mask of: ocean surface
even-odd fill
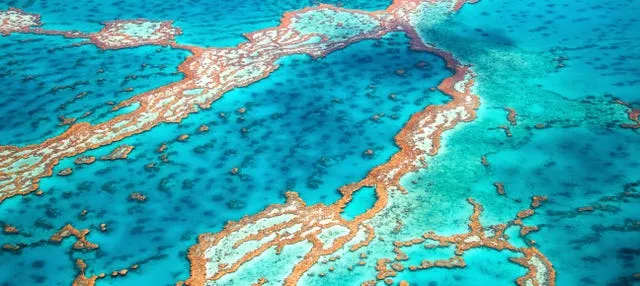
[[[86,261],[88,274],[108,273],[97,285],[172,285],[189,277],[188,250],[202,233],[220,232],[225,224],[257,213],[271,205],[285,202],[285,191],[296,191],[307,204],[332,204],[341,198],[339,187],[359,180],[398,151],[394,138],[411,116],[429,106],[447,104],[451,98],[435,88],[452,73],[439,55],[410,49],[409,40],[403,32],[393,32],[379,39],[363,40],[316,59],[306,55],[289,55],[277,61],[280,67],[267,77],[248,86],[232,89],[207,108],[176,123],[160,124],[150,130],[79,155],[100,158],[123,144],[135,147],[126,159],[74,165],[78,156],[62,159],[52,172],[73,168],[71,176],[50,176],[40,180],[41,195],[15,196],[0,202],[0,226],[9,224],[21,230],[18,234],[0,233],[0,244],[23,244],[19,251],[0,250],[0,285],[69,285],[77,275],[76,258]],[[391,241],[411,239],[431,230],[444,235],[466,232],[472,209],[466,199],[471,197],[485,207],[480,219],[484,226],[506,222],[529,205],[534,194],[549,198],[525,223],[540,227],[523,239],[512,232],[510,242],[523,247],[532,242],[554,264],[557,285],[640,285],[640,129],[621,128],[620,124],[629,123],[626,107],[613,101],[618,99],[637,109],[640,103],[640,1],[550,0],[528,1],[484,0],[464,7],[439,25],[416,22],[420,38],[471,66],[476,76],[474,91],[481,103],[476,119],[444,132],[440,151],[427,159],[426,166],[405,176],[401,181],[407,192],[396,204],[403,227],[366,247],[367,266],[346,271],[347,266],[359,262],[358,253],[344,256],[326,276],[304,276],[299,285],[356,285],[376,277],[375,259],[394,256]],[[61,134],[70,127],[61,123],[64,118],[77,118],[77,122],[101,123],[129,110],[111,111],[112,104],[184,78],[178,67],[190,54],[186,51],[157,45],[106,51],[92,45],[73,45],[81,40],[59,36],[15,33],[0,38],[0,145],[27,146]],[[91,32],[101,30],[101,22],[119,19],[171,20],[183,30],[176,43],[210,47],[232,47],[246,40],[242,34],[279,25],[282,13],[315,5],[316,1],[194,1],[109,1],[0,1],[0,10],[12,7],[39,14],[46,29]],[[398,272],[393,285],[404,279],[412,285],[510,285],[527,270],[508,260],[514,253],[479,247],[465,252],[466,268]],[[65,225],[91,230],[86,239],[100,246],[94,250],[72,250],[73,237],[56,244],[49,237]],[[362,188],[341,215],[350,221],[375,204],[374,188]],[[455,253],[452,247],[429,249],[417,244],[405,250],[414,265],[424,259],[447,259]],[[385,9],[391,1],[342,0],[323,3],[370,11]],[[251,265],[265,274],[291,265],[278,261]],[[110,271],[140,265],[124,277],[109,278]],[[508,122],[506,107],[517,111],[517,125]],[[133,191],[146,195],[144,203],[128,199]],[[225,285],[250,285],[243,280],[226,280]],[[503,182],[505,195],[496,193],[495,182]],[[310,272],[320,273],[327,266],[317,265]],[[509,137],[500,126],[509,127]],[[484,155],[489,165],[480,164]],[[163,143],[166,151],[156,151]],[[177,139],[187,133],[188,140]],[[197,130],[204,124],[208,131]]]

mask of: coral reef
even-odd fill
[[[507,250],[524,255],[517,258],[510,258],[511,261],[528,269],[527,274],[517,279],[516,284],[521,285],[555,285],[555,270],[547,258],[535,247],[515,247],[508,239],[504,232],[510,227],[516,226],[520,228],[520,235],[524,237],[533,230],[537,230],[536,226],[523,226],[521,221],[523,217],[522,213],[533,214],[533,209],[527,209],[518,213],[514,219],[505,223],[487,227],[482,225],[480,221],[480,216],[483,210],[483,206],[469,197],[467,202],[473,206],[473,212],[468,225],[469,233],[442,236],[431,231],[424,233],[421,237],[406,241],[397,241],[393,243],[395,247],[394,252],[396,253],[395,262],[390,269],[385,266],[391,263],[392,259],[384,259],[378,260],[377,267],[378,273],[375,279],[380,280],[396,276],[396,272],[401,272],[406,268],[412,271],[422,270],[437,267],[442,268],[467,267],[464,258],[464,253],[470,249],[479,248],[488,248],[500,251]],[[410,258],[402,252],[401,248],[428,242],[430,241],[438,242],[438,245],[425,244],[426,248],[455,246],[455,256],[448,259],[442,259],[433,261],[423,260],[420,265],[412,265],[405,267],[395,265]],[[537,207],[542,200],[540,196],[532,198]]]
[[[14,32],[27,32],[30,27],[36,26],[40,26],[41,24],[39,15],[26,13],[22,10],[13,8],[8,8],[10,9],[4,11],[0,11],[0,35],[6,36]]]
[[[134,146],[126,145],[121,145],[113,150],[112,152],[107,155],[100,158],[102,160],[111,160],[126,159],[130,153],[131,153],[134,148]]]
[[[79,230],[74,227],[70,224],[68,224],[63,227],[57,232],[50,237],[50,241],[58,243],[67,237],[72,236],[76,237],[77,241],[73,245],[73,249],[78,250],[90,250],[97,249],[98,245],[87,240],[86,239],[86,235],[91,231],[87,229]]]
[[[308,206],[293,192],[287,193],[287,203],[283,205],[274,205],[255,215],[227,225],[223,231],[213,234],[204,234],[199,237],[198,243],[190,249],[188,257],[191,262],[191,277],[186,281],[187,285],[202,285],[208,280],[216,280],[239,269],[241,265],[272,248],[279,252],[286,245],[294,245],[307,242],[312,244],[311,250],[293,268],[284,283],[288,285],[295,285],[304,273],[323,256],[332,254],[349,242],[355,240],[359,233],[367,233],[365,237],[355,243],[350,250],[354,251],[371,241],[375,235],[375,230],[363,222],[375,215],[387,205],[388,192],[394,190],[405,191],[398,181],[402,176],[423,166],[426,156],[436,154],[440,146],[440,137],[443,132],[452,128],[462,121],[471,121],[475,116],[475,110],[479,104],[477,96],[471,93],[474,75],[468,67],[459,63],[452,55],[422,43],[409,23],[409,14],[416,10],[420,2],[408,1],[396,1],[386,11],[368,13],[360,11],[348,11],[358,15],[357,21],[363,21],[363,14],[392,22],[397,25],[373,33],[374,29],[361,33],[372,33],[376,36],[381,33],[392,31],[399,27],[411,38],[411,46],[414,50],[434,53],[444,58],[448,68],[453,71],[454,75],[444,80],[437,88],[452,97],[452,101],[440,106],[429,106],[424,110],[414,114],[395,138],[396,144],[401,148],[389,161],[371,170],[365,178],[359,182],[343,186],[340,191],[344,197],[331,206],[320,205]],[[374,187],[378,199],[372,208],[350,221],[343,220],[339,215],[343,208],[351,201],[353,193],[363,187]],[[280,27],[285,27],[299,15],[317,11],[310,8],[285,15]],[[333,229],[339,236],[321,239],[322,234]],[[318,9],[341,10],[332,6],[320,5]],[[317,18],[323,19],[328,13],[323,10]],[[357,40],[365,34],[354,34]],[[353,41],[353,38],[346,38],[347,43]]]
[[[74,160],[74,163],[77,165],[86,165],[94,163],[96,159],[94,156],[80,156]]]

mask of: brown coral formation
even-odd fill
[[[509,127],[510,126],[502,125],[497,128],[502,129],[507,137],[512,137],[512,133]]]
[[[534,196],[532,197],[531,208],[536,208],[540,206],[543,202],[547,201],[548,198],[545,196]]]
[[[163,143],[155,150],[159,153],[161,153],[165,151],[168,147],[166,144],[167,143]]]
[[[492,236],[488,237],[485,234],[485,230],[479,220],[480,215],[483,210],[482,204],[481,205],[469,197],[468,201],[473,207],[473,213],[470,219],[469,226],[469,232],[464,234],[454,235],[449,237],[437,235],[433,232],[428,232],[423,235],[423,239],[436,241],[443,245],[456,244],[456,255],[461,255],[466,251],[473,248],[481,247],[487,247],[499,250],[508,249],[514,250],[515,248],[508,243],[503,237],[504,227],[495,232]]]
[[[81,259],[77,259],[75,263],[80,273],[77,275],[72,283],[72,286],[95,286],[98,279],[106,278],[106,273],[101,273],[97,275],[93,275],[88,277],[84,274],[87,267],[85,261]],[[128,273],[129,269],[122,269],[118,271],[113,271],[111,274],[112,277],[124,276]],[[133,270],[133,265],[132,268]]]
[[[618,99],[615,102],[622,105],[626,106],[628,108],[627,112],[628,116],[628,119],[634,123],[624,123],[619,126],[623,128],[634,129],[639,129],[640,127],[640,108],[635,108],[630,104]]]
[[[463,6],[464,5],[468,3],[469,4],[473,4],[478,2],[480,0],[455,0],[455,4],[453,8],[453,11],[457,11],[461,9]]]
[[[525,256],[521,258],[510,258],[511,261],[524,267],[528,270],[527,274],[517,279],[516,283],[521,286],[528,285],[555,285],[556,272],[551,262],[535,247],[521,248],[520,252]]]
[[[504,110],[508,112],[507,118],[511,125],[517,125],[517,121],[516,117],[517,115],[516,111],[512,108],[508,107],[505,107]]]
[[[454,256],[448,259],[441,259],[433,261],[423,260],[420,265],[415,266],[413,265],[408,267],[412,271],[425,270],[431,268],[449,268],[447,269],[456,268],[462,268],[466,267],[466,263],[461,256]]]
[[[259,278],[257,282],[252,284],[252,286],[259,286],[264,285],[269,281],[266,278],[262,277],[260,278]]]
[[[481,164],[486,167],[487,167],[491,164],[488,161],[487,157],[485,156],[487,155],[483,155],[481,158]]]
[[[14,33],[26,33],[52,35],[60,35],[69,38],[83,38],[88,40],[74,45],[80,45],[90,43],[95,45],[102,49],[117,49],[128,48],[146,45],[175,45],[175,37],[182,33],[181,29],[172,26],[173,21],[156,21],[144,19],[120,20],[104,22],[102,30],[95,33],[87,33],[74,31],[49,30],[37,27],[42,25],[39,15],[26,13],[21,10],[13,8],[9,8],[8,10],[0,11],[0,34],[4,36]]]
[[[396,219],[396,225],[392,231],[392,233],[399,233],[402,229],[404,226],[404,224],[402,220],[398,219]]]
[[[73,170],[70,168],[65,168],[61,170],[58,173],[59,176],[68,176],[72,174]]]
[[[303,242],[311,243],[313,249],[303,257],[301,262],[295,265],[292,272],[285,280],[285,284],[292,285],[299,280],[303,273],[323,256],[333,253],[347,242],[352,240],[362,228],[358,221],[346,221],[340,215],[340,209],[330,206],[319,204],[308,206],[303,202],[295,192],[287,192],[287,202],[283,205],[273,205],[253,216],[244,218],[238,222],[230,222],[220,233],[200,235],[199,242],[189,250],[188,258],[191,262],[191,277],[186,281],[186,285],[202,285],[207,280],[215,280],[236,270],[243,264],[270,249],[275,249],[277,254],[287,245],[293,245]],[[341,235],[328,239],[321,238],[324,230],[332,228],[341,229]],[[257,242],[261,242],[258,248],[241,250],[245,244]],[[205,253],[212,250],[221,254],[214,259],[204,257]],[[214,264],[215,273],[207,274],[207,261]],[[226,257],[236,256],[240,259],[227,261]]]
[[[88,229],[78,230],[70,224],[67,224],[57,232],[50,237],[50,241],[54,242],[59,243],[67,237],[72,236],[76,237],[77,241],[73,245],[73,249],[80,250],[92,250],[98,248],[98,245],[90,242],[86,239],[86,235],[91,231]]]
[[[522,219],[532,216],[534,214],[534,210],[532,209],[526,209],[517,213],[517,218]]]
[[[537,231],[540,229],[536,226],[522,226],[520,230],[519,235],[523,237],[527,235],[532,232]]]
[[[392,260],[384,258],[386,259],[379,259],[376,263],[376,270],[378,273],[376,277],[376,279],[381,280],[387,279],[389,277],[394,277],[398,274],[393,270],[388,268],[387,265]]]
[[[85,270],[87,266],[83,259],[77,259],[76,262],[76,266],[80,272],[72,282],[72,286],[94,286],[96,282],[96,280],[101,277],[93,275],[89,277],[85,277]]]
[[[11,251],[13,252],[17,252],[21,247],[20,245],[10,244],[6,243],[8,244],[4,244],[2,248],[3,248],[3,250]]]
[[[200,133],[203,133],[209,131],[209,127],[206,125],[205,124],[201,124],[197,131]]]
[[[146,201],[147,197],[143,194],[138,192],[134,192],[130,194],[128,198],[130,200],[128,201],[142,202]]]
[[[173,21],[155,21],[144,19],[137,19],[135,20],[118,20],[103,23],[104,27],[97,33],[91,34],[90,39],[93,44],[103,49],[116,49],[127,48],[145,45],[170,45],[174,44],[175,37],[183,33],[180,28],[173,27]]]
[[[634,124],[622,124],[621,127],[625,128],[636,129],[640,128],[640,108],[635,108],[628,111],[628,118],[636,123]]]
[[[85,165],[94,163],[96,159],[94,156],[80,156],[74,160],[74,163],[77,165]]]
[[[500,195],[504,195],[506,194],[504,186],[505,185],[501,182],[494,182],[493,184],[496,189],[496,192]]]
[[[29,14],[19,9],[14,8],[10,8],[4,11],[0,11],[0,35],[6,36],[14,32],[26,32],[32,27],[41,25],[40,16],[36,14]]]
[[[57,125],[59,126],[71,125],[76,122],[76,118],[68,118],[63,116],[59,116],[60,123]]]
[[[124,144],[116,148],[110,153],[107,155],[100,158],[102,160],[111,160],[126,159],[130,153],[131,153],[134,148],[134,146]]]
[[[395,253],[401,252],[400,248],[407,247],[427,241],[434,241],[438,243],[435,247],[444,247],[455,244],[455,256],[445,259],[433,261],[423,260],[420,265],[413,265],[406,267],[412,271],[426,269],[434,267],[449,268],[466,266],[463,256],[466,251],[475,248],[483,247],[498,250],[507,250],[522,254],[523,257],[509,259],[513,262],[523,266],[528,269],[527,274],[517,279],[517,285],[555,285],[555,271],[552,265],[540,251],[534,247],[518,248],[511,244],[504,233],[509,226],[520,226],[520,235],[525,236],[529,233],[538,229],[536,226],[523,226],[521,222],[521,216],[526,217],[523,213],[528,215],[533,213],[532,209],[523,210],[512,220],[504,224],[495,225],[487,228],[482,225],[479,219],[484,207],[469,197],[468,201],[473,207],[473,213],[468,224],[469,232],[467,233],[448,236],[441,236],[431,231],[426,233],[422,237],[407,241],[394,241]],[[391,262],[387,259],[379,260],[376,268],[378,272],[377,279],[381,280],[394,274],[389,273],[389,269],[382,265]],[[538,206],[542,197],[533,197]],[[487,234],[486,229],[493,229],[492,234]]]
[[[579,212],[590,212],[594,211],[594,207],[592,206],[587,206],[583,207],[580,207],[576,210]]]
[[[18,234],[19,232],[19,231],[15,226],[8,224],[4,224],[3,229],[3,233],[8,234]]]
[[[350,251],[355,251],[361,248],[370,244],[373,240],[375,237],[375,230],[371,226],[367,224],[363,224],[365,234],[367,235],[365,239],[353,245],[350,249]],[[361,256],[362,259],[366,258],[366,254],[362,253]]]

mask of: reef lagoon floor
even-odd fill
[[[640,285],[640,18],[640,1],[598,1],[410,0],[276,1],[177,1],[13,0],[0,3],[0,168],[0,285],[622,285]]]

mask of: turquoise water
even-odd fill
[[[84,154],[102,157],[121,143],[136,146],[126,161],[100,161],[88,166],[74,167],[73,158],[65,159],[54,169],[54,174],[67,167],[75,168],[72,176],[45,178],[40,185],[46,192],[43,197],[12,198],[3,203],[2,218],[25,230],[30,236],[5,236],[7,241],[35,243],[22,251],[25,255],[1,254],[9,259],[15,260],[4,273],[18,272],[15,267],[32,264],[51,246],[41,242],[66,223],[72,223],[78,228],[91,228],[88,240],[101,245],[96,252],[70,252],[72,258],[84,258],[93,274],[140,264],[140,275],[130,275],[116,282],[128,284],[147,283],[169,284],[187,277],[189,267],[184,254],[199,233],[218,230],[228,221],[257,212],[270,204],[282,202],[286,190],[295,190],[309,203],[331,203],[339,198],[338,188],[364,177],[369,169],[384,162],[397,150],[392,139],[410,115],[430,104],[441,104],[449,99],[438,91],[429,91],[450,73],[444,67],[444,62],[436,56],[409,51],[407,38],[398,32],[377,41],[363,41],[316,61],[304,56],[292,56],[280,62],[281,68],[268,78],[250,86],[229,92],[207,110],[189,117],[178,125],[161,125],[148,132]],[[70,261],[60,266],[44,263],[44,284],[51,285],[73,276],[76,271]],[[363,191],[362,195],[369,195],[368,204],[349,204],[355,214],[371,206],[375,197]],[[142,192],[149,198],[143,203],[127,202],[127,196],[133,192]],[[156,149],[165,142],[168,161],[163,164]],[[205,134],[196,130],[204,123],[211,129]],[[176,140],[182,133],[191,135],[185,143]],[[102,234],[97,227],[102,223],[108,224],[108,231]],[[20,279],[30,280],[29,272],[21,272]],[[403,76],[394,74],[399,68],[407,70]],[[90,211],[78,221],[82,209]],[[236,175],[229,174],[232,168],[240,168]],[[422,82],[420,87],[410,86],[410,82]],[[145,168],[151,161],[157,164],[152,168]],[[364,153],[369,149],[374,151],[371,156]],[[3,278],[9,280],[17,278],[13,275]],[[418,61],[426,64],[417,67]]]
[[[342,213],[342,217],[348,220],[352,220],[356,217],[362,214],[373,206],[377,198],[375,191],[375,188],[369,187],[363,187],[354,194],[352,199],[348,205],[345,208]]]
[[[127,160],[103,161],[77,167],[71,158],[63,159],[53,173],[71,166],[73,175],[48,177],[40,182],[44,195],[9,198],[0,205],[0,224],[9,223],[21,229],[19,235],[0,234],[1,243],[26,243],[18,253],[0,250],[0,285],[69,285],[77,271],[72,261],[80,257],[88,263],[88,274],[107,272],[137,264],[141,267],[123,278],[99,280],[98,284],[129,285],[171,285],[188,277],[187,250],[201,233],[219,231],[226,222],[257,213],[273,203],[283,203],[285,190],[296,190],[307,203],[332,203],[340,198],[338,187],[362,179],[370,169],[388,160],[397,149],[392,139],[412,114],[430,105],[447,103],[447,95],[429,90],[450,74],[438,56],[410,51],[406,37],[396,32],[380,40],[362,41],[317,60],[299,54],[279,60],[280,68],[267,78],[244,88],[233,89],[208,109],[192,115],[179,124],[168,124],[81,155],[104,156],[122,143],[136,146]],[[444,133],[443,146],[437,155],[428,159],[428,167],[402,179],[407,191],[371,224],[380,229],[370,247],[362,249],[368,256],[366,266],[347,271],[346,266],[359,262],[358,253],[344,253],[341,268],[323,278],[307,277],[304,284],[343,285],[346,278],[358,283],[375,278],[375,260],[394,256],[392,241],[414,238],[431,229],[444,236],[466,232],[471,209],[465,198],[472,197],[485,207],[480,219],[484,226],[506,222],[529,205],[532,195],[546,195],[550,199],[524,222],[541,228],[529,235],[557,270],[557,285],[637,285],[639,280],[631,277],[640,270],[640,172],[640,137],[637,131],[617,127],[627,119],[623,106],[611,103],[616,97],[640,108],[640,1],[527,1],[485,0],[464,8],[444,23],[433,26],[418,22],[423,40],[452,53],[477,73],[475,90],[482,102],[477,119]],[[101,122],[115,115],[108,102],[119,102],[136,94],[182,79],[176,67],[190,54],[166,47],[143,47],[104,52],[91,45],[71,47],[76,41],[59,37],[16,34],[0,38],[0,83],[4,87],[0,102],[0,145],[28,145],[62,133],[68,126],[59,126],[59,116],[78,117],[78,121]],[[0,9],[16,7],[41,14],[46,28],[97,31],[102,21],[143,17],[156,20],[173,20],[183,31],[177,42],[205,46],[233,46],[245,40],[241,34],[277,25],[283,12],[313,5],[314,1],[74,1],[25,1],[0,2]],[[405,280],[414,285],[510,285],[527,271],[508,260],[514,253],[481,248],[465,252],[466,268],[399,272],[393,283]],[[101,247],[87,252],[71,250],[72,237],[57,245],[47,239],[67,223],[92,230],[86,238]],[[452,247],[426,249],[420,244],[403,249],[409,256],[408,264],[416,265],[423,259],[447,259],[453,255]],[[362,188],[341,215],[352,220],[375,202],[373,188]],[[356,1],[324,1],[369,11],[385,8],[391,1]],[[505,106],[517,110],[517,125],[509,125]],[[143,203],[128,201],[131,192],[142,192],[148,199]],[[513,229],[507,232],[515,246],[526,245]],[[493,182],[504,182],[506,196],[497,195]],[[508,124],[513,136],[507,138],[499,126]],[[577,212],[586,205],[596,208],[591,212]],[[161,154],[155,150],[165,142],[168,149]],[[209,132],[197,132],[202,123],[209,127]],[[489,167],[480,164],[480,157],[487,156]],[[191,136],[184,142],[176,140],[183,133]],[[100,223],[108,224],[106,233],[99,230]],[[399,220],[403,227],[392,231]],[[549,128],[535,129],[542,122]]]
[[[510,198],[519,199],[525,194],[535,193],[545,195],[551,198],[540,215],[532,218],[531,223],[543,226],[543,231],[531,235],[554,263],[559,273],[558,284],[579,284],[583,283],[601,285],[611,283],[618,277],[623,278],[640,266],[633,254],[637,244],[637,231],[633,227],[618,229],[609,227],[624,226],[640,217],[638,189],[628,184],[638,183],[638,176],[633,170],[638,168],[640,153],[640,138],[626,132],[613,132],[605,134],[596,134],[580,127],[562,130],[546,130],[535,135],[530,142],[517,152],[509,151],[501,152],[495,155],[495,162],[500,165],[491,179],[504,180],[508,177],[511,184],[505,186],[510,190]],[[578,213],[577,208],[600,203],[607,208],[591,213]],[[608,196],[613,196],[631,190],[636,196],[621,197],[619,200],[611,201],[602,200]],[[603,265],[609,265],[607,272],[597,276],[590,275],[599,271]],[[523,156],[536,159],[523,161]],[[575,142],[574,138],[581,138],[580,142]],[[527,163],[518,165],[518,161]],[[566,275],[572,271],[575,275]]]
[[[640,54],[638,48],[640,24],[636,19],[640,6],[638,2],[610,1],[605,4],[599,1],[486,1],[466,7],[459,14],[437,28],[426,28],[420,32],[428,41],[454,53],[464,62],[472,63],[478,76],[478,93],[483,103],[474,122],[462,127],[447,138],[441,154],[433,158],[429,168],[418,175],[406,178],[413,192],[428,192],[417,197],[423,201],[415,207],[422,209],[419,216],[435,216],[421,221],[431,223],[429,228],[445,234],[465,232],[464,227],[457,230],[449,225],[463,223],[470,212],[451,212],[452,208],[463,207],[465,197],[473,197],[486,207],[481,219],[487,225],[508,221],[519,210],[527,207],[532,195],[546,195],[550,199],[524,224],[540,226],[540,231],[528,235],[553,264],[557,272],[557,285],[630,285],[639,282],[632,277],[640,265],[637,245],[640,240],[640,229],[634,225],[640,216],[637,190],[640,143],[637,131],[619,128],[627,114],[611,101],[617,97],[636,106],[640,103],[638,61]],[[514,136],[508,137],[496,126],[509,125],[504,107],[514,108],[518,113],[516,126],[509,126]],[[433,276],[438,270],[421,272],[418,279],[438,281],[438,285],[469,284],[465,282],[447,282]],[[485,275],[474,272],[471,267],[457,271],[461,281]],[[496,194],[493,182],[503,182],[507,195],[503,197]],[[577,208],[596,205],[596,211],[579,213]],[[540,122],[552,128],[539,130],[532,127]],[[484,154],[491,166],[481,166],[480,159]],[[481,257],[490,261],[494,256],[488,252]]]
[[[63,38],[59,36],[41,36],[14,34],[0,39],[4,55],[0,60],[0,83],[4,88],[4,95],[0,100],[0,105],[3,111],[0,118],[4,124],[0,128],[3,135],[0,139],[2,145],[23,145],[41,142],[43,138],[50,138],[63,132],[68,126],[59,126],[62,122],[58,117],[77,118],[78,122],[82,121],[94,123],[106,121],[114,115],[108,102],[118,102],[128,98],[134,94],[147,91],[181,79],[183,74],[177,73],[177,67],[189,54],[183,51],[160,47],[144,47],[111,51],[103,51],[92,45],[85,45],[78,47],[69,46],[78,41]],[[130,87],[133,91],[126,91]]]
[[[475,249],[468,251],[465,255],[465,259],[468,265],[466,268],[442,269],[435,268],[427,271],[409,272],[402,273],[399,278],[410,281],[416,285],[485,285],[489,284],[494,285],[512,285],[514,280],[525,273],[525,270],[507,260],[509,256],[507,252],[498,252],[494,250],[482,249]],[[421,257],[417,255],[415,256],[426,259],[432,258],[445,259],[451,256],[435,257],[431,255],[425,255]]]

